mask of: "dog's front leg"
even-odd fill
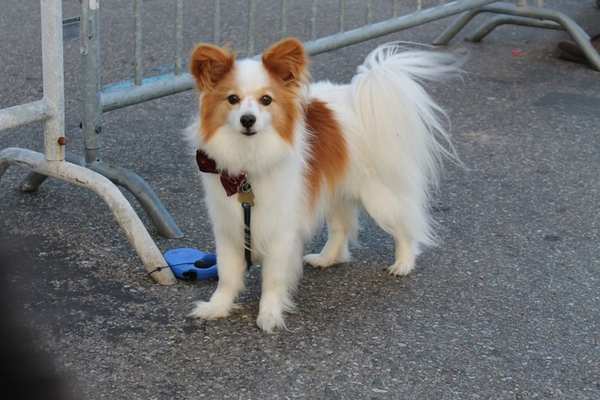
[[[266,332],[271,332],[278,328],[286,328],[283,313],[294,311],[294,305],[292,297],[297,286],[302,273],[301,242],[299,238],[292,234],[284,234],[276,238],[273,238],[265,250],[262,275],[262,291],[257,325]]]
[[[244,279],[246,268],[243,252],[243,245],[234,240],[226,234],[216,232],[216,244],[218,259],[218,272],[219,280],[217,288],[208,302],[202,301],[196,302],[194,310],[188,316],[195,318],[212,319],[223,318],[227,316],[235,306],[235,300],[244,286]]]

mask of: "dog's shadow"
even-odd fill
[[[306,332],[316,329],[333,329],[341,325],[358,323],[366,314],[373,315],[389,311],[390,299],[393,299],[394,307],[403,308],[411,305],[420,298],[416,292],[416,283],[418,279],[418,272],[404,277],[393,276],[388,273],[384,264],[375,264],[355,261],[336,264],[326,268],[318,268],[305,264],[303,278],[296,293],[296,310],[286,316],[287,329],[279,330],[276,334]],[[258,315],[261,289],[261,274],[260,267],[253,267],[246,279],[247,285],[237,302],[237,306],[227,318],[208,321],[196,319],[188,319],[183,329],[187,334],[198,333],[209,335],[213,333],[221,335],[248,329],[260,332],[254,321]]]

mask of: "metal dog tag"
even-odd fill
[[[238,201],[242,204],[246,203],[250,205],[250,206],[254,206],[254,194],[251,186],[248,182],[244,182],[240,187],[240,189],[238,195]]]

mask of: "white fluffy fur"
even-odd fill
[[[316,214],[308,208],[304,177],[306,170],[306,130],[303,122],[297,123],[293,147],[284,142],[269,124],[268,116],[258,116],[262,124],[258,134],[250,137],[241,136],[234,122],[221,127],[208,143],[203,143],[197,122],[187,130],[200,147],[213,157],[220,167],[234,172],[247,171],[256,196],[252,217],[253,256],[262,266],[262,294],[257,324],[267,332],[284,326],[284,312],[293,310],[292,296],[300,278],[302,269],[301,253],[306,236],[317,224],[318,215],[326,216],[329,236],[322,252],[305,256],[304,260],[313,266],[324,267],[349,260],[348,240],[357,229],[357,207],[360,203],[371,217],[396,240],[395,262],[388,269],[393,275],[405,275],[412,271],[420,244],[432,245],[435,238],[429,213],[430,192],[437,182],[441,159],[445,155],[453,156],[454,152],[441,122],[442,111],[421,86],[423,81],[436,80],[458,71],[456,60],[451,55],[422,51],[402,51],[397,45],[389,44],[379,47],[369,54],[350,84],[342,85],[326,82],[310,84],[308,98],[324,101],[333,111],[342,128],[349,150],[350,164],[344,179],[333,194],[323,189]],[[209,319],[227,316],[234,306],[234,302],[244,285],[245,265],[243,253],[243,231],[241,207],[235,197],[227,198],[216,175],[202,174],[208,208],[216,240],[219,268],[219,285],[208,302],[198,302],[190,316]],[[266,73],[259,61],[245,60],[237,63],[239,70],[238,84],[249,93],[266,80]]]

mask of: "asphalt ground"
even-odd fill
[[[0,182],[0,234],[12,249],[9,270],[10,285],[21,293],[12,306],[35,332],[37,345],[53,357],[56,371],[69,379],[81,399],[283,399],[290,398],[359,399],[599,399],[600,390],[600,74],[584,66],[555,59],[555,43],[568,37],[565,33],[504,26],[478,45],[454,39],[451,49],[466,49],[470,54],[463,80],[434,85],[429,89],[449,113],[454,142],[466,168],[448,167],[433,206],[443,244],[420,255],[415,272],[405,278],[391,278],[383,269],[393,261],[393,241],[364,215],[353,262],[323,271],[307,267],[297,296],[298,313],[287,317],[289,329],[270,336],[255,328],[260,288],[260,270],[251,270],[239,311],[224,321],[194,322],[184,318],[194,300],[209,298],[217,282],[179,283],[168,288],[151,282],[105,205],[92,193],[51,179],[35,195],[20,193],[17,186],[28,171],[11,167]],[[173,241],[159,237],[131,196],[127,194],[162,249],[188,246],[214,250],[196,166],[180,135],[196,109],[194,93],[188,92],[105,114],[103,124],[101,158],[136,171],[152,185],[187,236]],[[41,84],[38,1],[4,0],[0,14],[0,108],[40,98]],[[133,53],[131,7],[127,2],[103,0],[103,81],[108,83],[131,76]],[[445,25],[445,20],[315,57],[312,66],[313,78],[347,82],[370,49],[392,39],[428,43]],[[163,71],[173,51],[172,3],[146,0],[146,70],[150,75]],[[70,151],[82,153],[79,125],[79,44],[76,24],[65,29],[66,120]],[[212,1],[185,1],[185,51],[196,41],[210,40]],[[546,1],[545,5],[565,11],[591,33],[599,27],[600,13],[590,1]],[[244,1],[229,1],[223,9],[224,40],[241,47],[245,39]],[[276,39],[278,10],[274,1],[259,1],[257,50]],[[36,124],[0,134],[0,147],[19,146],[40,150],[42,143],[42,127]],[[293,2],[289,32],[306,40],[310,29],[310,2]],[[336,1],[331,0],[319,14],[318,35],[336,31]],[[351,27],[360,25],[365,15],[364,2],[354,1],[347,18]],[[390,13],[390,2],[373,1],[377,20]],[[78,15],[78,1],[65,1],[65,17]],[[306,249],[318,251],[325,239],[322,231]]]

